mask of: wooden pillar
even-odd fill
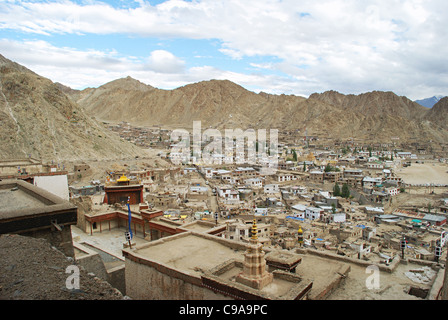
[[[109,227],[109,231],[111,231],[111,229],[110,220],[108,220]]]
[[[100,227],[100,234],[102,231],[102,221],[99,221]]]
[[[91,235],[93,235],[92,222],[89,222],[90,226],[90,230],[91,232],[90,231]]]

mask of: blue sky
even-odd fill
[[[119,78],[131,76],[147,84],[163,89],[171,89],[191,83],[213,79],[228,79],[252,91],[307,96],[315,92],[334,90],[347,94],[357,94],[374,90],[389,91],[415,99],[448,94],[448,45],[448,2],[441,0],[324,0],[198,0],[136,1],[64,0],[48,1],[26,0],[0,0],[0,54],[27,67],[41,75],[76,89],[95,87]]]

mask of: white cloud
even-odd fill
[[[123,57],[113,50],[105,52],[97,50],[83,50],[67,47],[57,47],[45,41],[39,40],[22,42],[5,39],[0,39],[0,51],[5,57],[21,64],[35,72],[55,82],[60,82],[75,89],[82,89],[89,86],[96,87],[112,80],[130,75],[140,80],[161,81],[153,83],[147,82],[152,85],[166,85],[170,83],[159,79],[170,79],[173,73],[183,74],[184,70],[183,61],[166,50],[154,50],[146,60],[133,57]]]
[[[286,74],[284,78],[276,77],[277,84],[267,84],[266,90],[285,84],[289,90],[291,78],[297,80],[296,88],[311,92],[335,89],[344,92],[358,93],[373,90],[389,90],[415,98],[436,94],[446,94],[448,72],[446,63],[448,34],[448,2],[441,0],[373,0],[369,1],[347,0],[302,1],[290,0],[220,0],[185,1],[169,0],[154,7],[142,1],[140,6],[115,8],[96,1],[79,4],[65,0],[49,2],[0,2],[0,30],[5,29],[47,35],[56,34],[125,34],[136,36],[163,38],[210,39],[220,40],[220,52],[240,62],[249,57],[275,57],[276,62],[262,62],[251,65],[258,71],[262,70],[261,66],[268,66],[270,71]],[[185,70],[186,61],[166,51],[152,51],[145,65],[149,72],[191,75],[192,70]],[[94,57],[90,63],[116,70],[120,67],[136,66],[117,54],[85,51],[74,56],[74,61],[87,62],[86,56]],[[249,75],[246,81],[269,77],[260,75],[256,77]],[[63,53],[64,48],[58,48],[59,55]]]
[[[148,68],[156,72],[167,73],[179,73],[183,72],[185,62],[171,53],[165,50],[155,50],[151,52],[151,53],[148,59]]]
[[[277,82],[282,79],[274,80],[268,76],[261,75],[248,75],[241,73],[227,71],[211,66],[194,67],[186,69],[183,61],[166,50],[156,50],[151,52],[147,59],[139,59],[135,57],[122,57],[115,51],[104,52],[96,50],[82,50],[66,47],[60,48],[42,40],[21,42],[5,39],[0,39],[0,51],[5,57],[23,65],[40,75],[46,77],[55,82],[59,82],[74,89],[83,89],[87,87],[97,87],[115,79],[130,76],[152,86],[165,89],[173,89],[194,82],[215,79],[228,79],[241,85],[251,87],[252,90],[258,90],[257,85],[262,88],[272,82]]]

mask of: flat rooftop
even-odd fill
[[[300,282],[299,277],[293,281],[280,277],[274,276],[273,281],[260,289],[260,295],[270,297],[274,297],[281,300],[284,299],[290,300],[289,294],[297,287],[297,283]],[[237,284],[235,281],[239,274],[243,272],[243,267],[242,263],[240,264],[235,264],[231,267],[226,267],[224,272],[220,273],[218,277],[220,278],[223,283],[227,283],[231,286],[236,286]],[[252,291],[250,287],[245,289]],[[309,281],[305,284],[309,285]],[[291,275],[291,277],[295,275]]]
[[[320,299],[329,289],[339,285],[338,280],[341,274],[347,274],[350,269],[347,264],[332,260],[325,259],[309,255],[294,254],[294,258],[304,257],[308,261],[298,264],[296,274],[278,270],[274,271],[274,280],[259,291],[234,281],[242,271],[246,244],[237,241],[225,239],[207,234],[189,231],[167,237],[142,245],[138,245],[132,249],[124,249],[123,253],[127,259],[151,266],[158,265],[157,270],[173,270],[197,279],[205,278],[217,282],[226,287],[240,288],[242,291],[251,293],[255,296],[268,297],[275,299],[291,299],[307,288],[313,280],[311,294],[313,298]],[[283,259],[286,263],[291,259],[290,255],[278,254],[278,259]],[[268,248],[266,248],[267,255],[272,253],[268,253]]]
[[[0,201],[1,205],[0,210],[0,217],[4,213],[6,213],[12,210],[21,210],[33,208],[38,207],[44,207],[48,205],[40,199],[26,192],[22,189],[15,187],[9,188],[0,189]]]
[[[45,228],[51,225],[51,221],[57,220],[58,225],[73,224],[77,222],[77,207],[69,202],[45,190],[25,181],[12,179],[0,181],[0,233],[6,233],[23,232],[26,230]]]
[[[135,250],[124,250],[131,253],[131,255],[156,262],[171,267],[188,274],[200,277],[203,271],[210,269],[230,259],[244,260],[245,246],[236,242],[234,247],[224,244],[218,237],[205,235],[203,236],[190,232],[186,232],[181,234],[160,239],[141,246],[137,246]]]
[[[6,180],[0,181],[0,201],[1,205],[0,210],[0,220],[22,216],[32,215],[57,211],[76,209],[76,206],[65,200],[43,189],[21,180],[9,179],[11,180]]]

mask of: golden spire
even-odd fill
[[[256,224],[256,219],[253,219],[253,224],[251,229],[252,237],[250,237],[254,240],[257,240],[258,238],[258,232]]]
[[[125,182],[130,181],[123,173],[122,176],[116,181],[119,182]]]
[[[298,242],[301,247],[303,243],[303,231],[300,225],[299,224],[298,235]]]

